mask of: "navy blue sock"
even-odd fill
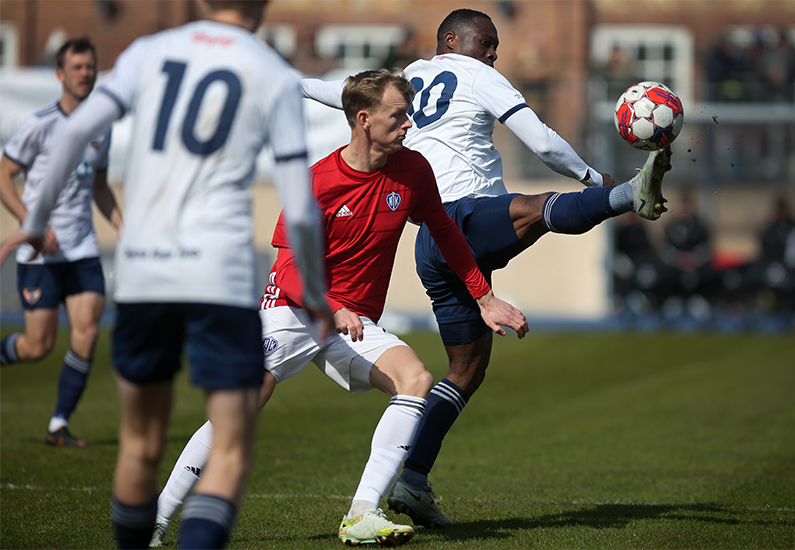
[[[0,365],[7,366],[19,362],[19,359],[16,348],[16,342],[20,334],[18,333],[13,333],[0,340]]]
[[[457,386],[446,379],[442,379],[431,391],[428,398],[425,414],[420,422],[416,435],[409,454],[404,464],[403,479],[412,486],[424,486],[423,477],[427,482],[427,477],[441,449],[442,441],[468,401],[468,396]],[[413,475],[417,473],[420,477]]]
[[[87,384],[87,379],[92,366],[92,359],[84,359],[77,355],[70,349],[66,354],[59,378],[57,400],[54,416],[60,417],[68,420],[72,412],[74,411]]]
[[[111,503],[112,509],[112,520],[114,525],[118,547],[122,549],[139,549],[148,548],[154,529],[157,510],[157,498],[140,506],[130,506],[120,503],[114,496]]]
[[[202,494],[196,494],[187,501],[182,513],[182,519],[178,541],[179,548],[187,550],[220,549],[226,545],[233,527],[236,515],[235,507],[231,502],[219,497]]]
[[[549,230],[556,233],[571,234],[581,234],[588,231],[603,221],[619,214],[610,206],[609,197],[612,188],[595,187],[584,189],[580,192],[556,193],[547,198],[544,204],[543,213],[543,222]]]

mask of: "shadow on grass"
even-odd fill
[[[554,528],[586,527],[594,529],[621,529],[638,520],[694,521],[722,525],[737,525],[741,524],[765,526],[778,525],[795,525],[793,521],[751,518],[752,511],[711,503],[686,505],[607,504],[593,505],[573,510],[533,517],[510,518],[495,520],[482,520],[464,523],[456,523],[451,528],[442,530],[422,530],[452,541],[463,541],[479,539],[500,539],[511,538],[515,535],[509,531]]]

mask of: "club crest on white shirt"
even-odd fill
[[[386,198],[386,202],[389,207],[392,211],[396,211],[400,204],[402,199],[399,193],[392,191]]]
[[[277,349],[279,344],[275,338],[271,337],[266,337],[262,339],[263,349],[266,355],[271,353]]]

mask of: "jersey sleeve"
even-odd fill
[[[474,79],[472,93],[475,100],[484,110],[498,120],[503,123],[515,112],[528,107],[524,97],[504,76],[494,69],[484,64]]]
[[[3,154],[11,160],[26,169],[30,167],[40,151],[41,126],[38,119],[35,115],[26,118],[8,142],[3,150]]]
[[[549,168],[565,176],[585,182],[590,186],[601,186],[602,182],[601,174],[591,168],[579,157],[570,144],[540,120],[536,114],[527,104],[522,94],[512,86],[508,80],[496,70],[486,66],[479,73],[474,81],[473,92],[476,101],[489,113],[511,130]]]
[[[342,105],[341,94],[347,80],[346,79],[330,81],[325,81],[318,79],[305,79],[300,81],[302,95],[306,98],[312,99],[325,105],[338,109],[343,109]]]
[[[148,45],[152,39],[151,37],[143,37],[136,40],[126,49],[118,57],[111,74],[107,81],[98,87],[97,91],[106,94],[119,106],[123,113],[127,112],[133,104],[135,97],[141,65]]]
[[[100,171],[104,171],[108,169],[109,163],[109,153],[111,144],[112,130],[108,129],[102,139],[102,150],[96,164],[96,169]]]

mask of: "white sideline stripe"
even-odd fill
[[[551,506],[629,506],[650,508],[659,507],[666,507],[686,509],[691,509],[696,511],[705,510],[718,510],[764,512],[795,512],[795,508],[789,507],[781,507],[759,506],[751,507],[717,504],[719,503],[703,504],[668,504],[622,501],[604,501],[600,502],[580,501],[576,500],[555,502],[534,501],[519,499],[495,499],[467,498],[468,501],[478,503],[520,501],[530,505]],[[348,500],[352,499],[353,495],[305,494],[254,493],[245,495],[246,498],[264,499],[319,499]],[[111,491],[111,487],[48,487],[25,484],[19,484],[3,483],[0,488],[16,490],[57,491],[67,490],[85,492]]]

